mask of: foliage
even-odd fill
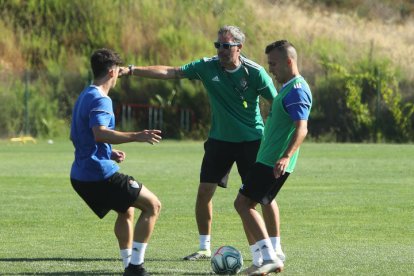
[[[23,117],[23,97],[15,93],[11,93],[8,91],[24,91],[23,83],[12,78],[7,75],[8,81],[4,80],[0,82],[0,131],[8,133],[13,136],[23,134],[23,127],[21,118]]]
[[[397,141],[402,142],[410,141],[413,134],[412,119],[414,112],[414,105],[410,103],[403,103],[398,88],[398,83],[395,71],[389,63],[385,61],[367,59],[354,64],[348,69],[336,62],[322,61],[322,65],[326,72],[326,76],[318,79],[315,109],[316,124],[331,127],[324,130],[328,133],[332,132],[336,134],[337,140],[342,142],[351,141],[355,142],[384,140],[392,141],[399,137]],[[314,133],[315,137],[320,134]]]
[[[320,4],[333,10],[339,10],[349,12],[355,12],[359,16],[365,18],[372,19],[376,19],[380,16],[384,20],[401,22],[409,18],[409,16],[414,14],[414,2],[409,0],[385,0],[381,1],[373,0],[349,0],[345,1],[341,0],[311,0],[312,4]]]
[[[131,0],[71,1],[49,0],[0,0],[0,72],[4,76],[0,81],[1,114],[0,129],[2,136],[20,135],[26,122],[23,107],[24,101],[25,71],[30,73],[30,93],[29,114],[31,135],[49,137],[66,135],[73,105],[79,93],[92,79],[89,67],[89,57],[94,49],[105,47],[114,49],[119,52],[127,64],[147,65],[162,64],[181,66],[193,60],[216,54],[212,44],[218,27],[227,24],[239,25],[247,35],[243,53],[259,63],[266,64],[263,48],[269,41],[269,37],[277,37],[291,33],[290,27],[276,28],[252,9],[248,1],[230,0],[210,0],[194,2],[189,0],[177,1],[148,0],[136,1]],[[295,44],[302,50],[304,67],[302,72],[311,85],[316,105],[313,112],[312,133],[319,140],[334,133],[339,141],[383,140],[388,141],[412,141],[414,136],[412,132],[414,119],[411,93],[400,94],[399,89],[402,81],[406,86],[404,91],[411,91],[412,81],[396,78],[396,70],[377,62],[366,65],[358,63],[361,57],[348,49],[340,39],[333,40],[322,33],[317,35],[297,36]],[[174,102],[165,107],[171,116],[166,116],[165,133],[172,138],[206,138],[210,123],[210,114],[208,98],[201,83],[196,81],[164,81],[136,78],[124,78],[111,93],[116,111],[122,103],[132,103],[161,105],[176,90]],[[181,109],[192,109],[192,129],[183,131],[180,127],[177,118]],[[346,1],[315,1],[319,4],[326,6],[330,9],[337,7],[341,10],[349,8]],[[400,0],[399,4],[405,19],[409,17],[412,9],[409,1]],[[376,96],[366,91],[375,91],[377,85],[382,92],[377,115],[375,110]],[[321,106],[326,103],[337,104],[344,114],[330,114],[330,106]],[[372,6],[371,0],[352,0],[360,8]],[[257,1],[257,7],[270,3],[275,1]],[[135,127],[140,124],[127,122],[123,126]],[[391,7],[389,0],[381,2],[382,6]],[[324,93],[332,89],[339,94]],[[376,66],[381,77],[375,75]]]

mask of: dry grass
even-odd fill
[[[0,71],[13,71],[18,70],[20,71],[27,66],[25,66],[25,62],[20,49],[16,49],[17,42],[16,35],[12,32],[10,28],[7,28],[4,23],[0,20],[0,31],[1,35],[0,44]]]
[[[260,19],[266,22],[268,26],[272,29],[271,34],[275,39],[284,38],[294,41],[304,41],[311,46],[317,38],[323,37],[334,42],[339,42],[345,46],[345,49],[349,49],[349,58],[357,58],[367,55],[372,48],[374,56],[380,57],[382,56],[387,57],[395,64],[399,64],[405,72],[407,79],[414,80],[414,41],[414,19],[410,18],[399,24],[393,24],[380,20],[365,20],[358,18],[356,14],[352,15],[317,9],[306,9],[303,5],[299,6],[294,4],[281,2],[273,3],[266,1],[261,1],[260,5],[256,2],[250,1],[252,8]],[[303,61],[304,65],[306,66],[307,61]]]

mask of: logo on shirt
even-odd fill
[[[243,91],[247,89],[247,80],[244,78],[243,77],[240,81],[240,85],[243,90]]]
[[[294,88],[297,89],[301,89],[302,87],[301,83],[296,83],[295,85],[294,83]]]
[[[134,180],[129,180],[129,183],[132,188],[134,188],[139,189],[140,187],[138,183],[139,182],[137,182]]]
[[[219,76],[214,76],[216,77],[212,78],[212,81],[218,82],[221,80],[217,77]]]

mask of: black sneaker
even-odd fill
[[[144,264],[138,265],[128,264],[130,265],[126,268],[125,269],[123,276],[150,276],[150,275],[145,269],[143,265]]]

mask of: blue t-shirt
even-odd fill
[[[112,104],[112,100],[100,90],[97,86],[91,85],[84,90],[78,98],[73,109],[71,129],[70,137],[75,148],[75,159],[72,165],[70,177],[80,181],[99,181],[107,179],[120,169],[118,166],[111,158],[112,146],[109,144],[96,142],[93,133],[92,128],[96,126],[104,126],[109,129],[115,129],[115,119]]]

